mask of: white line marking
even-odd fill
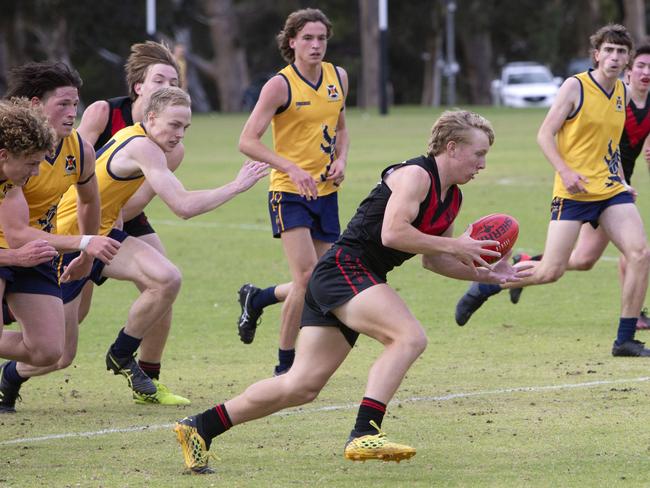
[[[412,397],[405,399],[393,399],[392,404],[406,403],[446,401],[461,398],[466,398],[522,392],[536,392],[593,387],[617,384],[646,382],[650,381],[650,377],[638,377],[640,378],[596,381],[581,383],[539,386],[518,387],[474,392],[454,393],[440,396],[420,397]],[[104,429],[97,431],[55,434],[37,437],[14,439],[0,442],[0,445],[5,445],[31,443],[70,438],[99,436],[117,433],[125,433],[154,430],[170,429],[174,424],[154,424],[154,425],[109,429]],[[358,403],[348,403],[350,404],[335,405],[312,408],[299,408],[290,409],[272,414],[282,416],[309,414],[341,410],[349,410],[358,408]]]

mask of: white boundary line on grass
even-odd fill
[[[439,396],[411,397],[406,399],[394,399],[391,403],[397,404],[404,403],[447,401],[455,399],[523,392],[536,392],[593,387],[618,384],[646,382],[650,381],[650,377],[639,377],[630,379],[606,380],[569,384],[538,386],[519,387],[473,392],[455,393]],[[126,433],[150,430],[157,430],[171,428],[174,424],[153,424],[155,425],[108,429],[85,432],[74,432],[59,434],[54,434],[38,437],[13,439],[0,442],[0,445],[23,444],[70,438],[98,436],[119,433]],[[358,407],[358,403],[335,405],[312,408],[295,408],[272,414],[283,416],[308,414],[340,410],[350,410]]]

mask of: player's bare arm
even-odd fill
[[[77,130],[81,135],[83,139],[93,145],[95,144],[106,126],[108,121],[110,108],[108,102],[101,100],[102,101],[97,101],[88,106],[82,115],[80,124]]]
[[[121,160],[128,159],[123,166],[136,165],[155,192],[176,215],[185,219],[213,210],[249,188],[268,174],[268,164],[249,160],[245,162],[235,180],[220,187],[207,190],[188,191],[169,169],[164,153],[152,140],[144,139],[133,141],[123,156],[114,158],[117,167],[122,167]]]
[[[344,181],[350,141],[345,119],[345,104],[340,114],[337,122],[336,135],[336,158],[329,167],[327,174],[327,180],[332,180],[337,187]],[[346,71],[342,68],[336,67],[341,80],[344,96],[346,97],[348,92],[348,79]]]
[[[567,190],[571,193],[585,193],[586,190],[583,183],[587,181],[585,177],[570,169],[559,153],[555,137],[568,117],[579,107],[580,93],[581,89],[580,83],[576,78],[570,77],[561,85],[554,102],[546,116],[538,132],[537,141],[545,156],[560,176]]]
[[[288,89],[287,84],[283,77],[277,75],[267,82],[261,90],[260,97],[241,133],[239,143],[239,150],[251,159],[268,163],[274,169],[287,173],[296,186],[301,195],[311,198],[317,198],[317,189],[316,182],[309,173],[300,168],[294,163],[283,158],[266,146],[261,140],[278,108],[286,104],[288,97]]]
[[[454,239],[450,237],[428,235],[420,231],[411,224],[417,216],[420,205],[425,199],[429,190],[431,180],[426,170],[418,166],[408,166],[396,170],[386,177],[386,183],[392,191],[391,195],[386,206],[382,228],[382,244],[388,247],[415,254],[449,253],[455,256],[460,261],[470,265],[475,261],[487,266],[480,254],[500,256],[498,252],[486,250],[482,248],[499,244],[495,241],[476,241],[470,238],[464,238]]]
[[[157,194],[146,180],[126,203],[122,209],[122,217],[125,221],[129,221],[141,213]],[[166,154],[168,168],[173,172],[180,166],[184,156],[184,147],[183,143],[179,143],[171,153]]]

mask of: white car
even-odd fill
[[[492,98],[495,105],[502,105],[510,107],[550,107],[563,80],[558,77],[554,77],[549,69],[544,65],[528,62],[507,63],[502,70],[501,78],[492,81],[491,88]]]

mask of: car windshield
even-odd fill
[[[509,75],[507,79],[507,84],[512,85],[522,84],[541,83],[547,83],[552,82],[552,77],[548,73],[542,72],[527,72],[514,74]]]

